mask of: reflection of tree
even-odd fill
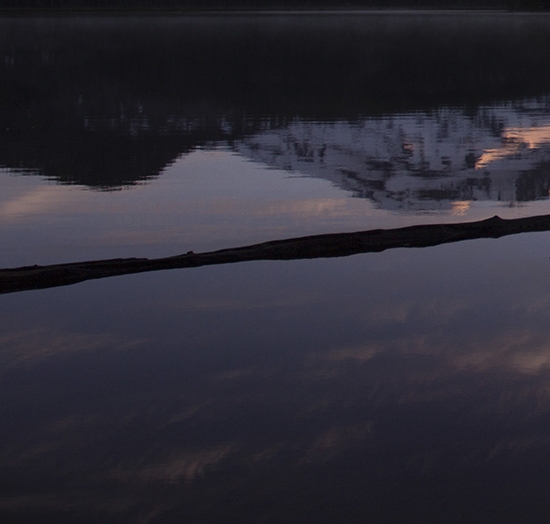
[[[506,0],[506,6],[509,10],[514,11],[537,11],[546,10],[550,9],[550,3],[546,0]]]
[[[216,9],[305,9],[342,8],[346,9],[355,8],[380,8],[382,4],[377,0],[348,0],[344,2],[336,0],[233,0],[229,2],[225,0],[0,0],[0,7],[8,8],[73,9],[185,9],[193,10]],[[382,3],[384,8],[473,8],[503,8],[507,6],[506,0],[483,0],[475,3],[470,0],[386,0]],[[525,0],[516,4],[526,7],[544,2],[544,0]],[[515,4],[511,3],[509,8],[513,8]]]
[[[534,200],[543,196],[547,197],[550,193],[550,161],[541,164],[534,170],[522,173],[516,180],[516,192],[518,201],[529,201]]]
[[[425,209],[435,205],[448,207],[456,200],[524,201],[547,198],[549,186],[547,166],[550,158],[550,134],[546,109],[548,101],[543,99],[481,107],[473,117],[458,108],[445,108],[385,116],[365,117],[352,122],[346,121],[320,122],[294,121],[282,129],[268,129],[234,143],[234,147],[242,154],[267,165],[329,180],[335,185],[361,198],[368,198],[384,209]]]
[[[404,17],[352,18],[181,18],[145,19],[3,19],[0,34],[0,92],[3,102],[0,112],[0,164],[15,169],[30,170],[66,183],[79,183],[102,188],[117,187],[157,175],[164,166],[185,151],[212,141],[237,139],[267,127],[280,127],[298,117],[317,120],[356,119],[358,114],[376,114],[453,104],[475,107],[479,102],[535,95],[550,91],[550,47],[533,44],[547,41],[549,27],[532,18],[521,25],[484,17],[429,17],[421,20]]]
[[[119,259],[43,266],[33,266],[0,270],[0,293],[6,293],[74,284],[88,280],[153,271],[263,260],[288,260],[341,257],[364,253],[381,252],[387,249],[436,246],[441,244],[481,238],[497,238],[515,234],[550,230],[550,215],[507,220],[501,219],[497,216],[479,222],[414,226],[390,230],[375,230],[363,232],[320,235],[276,241],[200,254],[190,253],[159,259]]]

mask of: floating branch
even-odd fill
[[[357,254],[382,251],[394,248],[426,247],[465,240],[484,238],[494,238],[528,232],[550,231],[550,215],[532,217],[507,220],[495,217],[477,222],[413,226],[386,230],[381,229],[351,233],[327,234],[273,241],[242,247],[197,254],[190,252],[186,254],[157,259],[135,258],[106,260],[42,266],[31,266],[9,269],[0,269],[0,294],[74,284],[88,280],[143,272],[262,260],[288,260],[341,257]]]

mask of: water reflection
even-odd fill
[[[242,154],[270,166],[324,178],[360,197],[369,198],[382,208],[393,210],[423,210],[460,208],[459,202],[482,200],[523,202],[547,197],[550,186],[548,124],[550,120],[547,99],[480,107],[474,114],[467,114],[463,110],[446,108],[433,111],[365,118],[355,122],[317,122],[295,121],[283,129],[267,130],[237,142],[236,148]]]
[[[0,514],[3,522],[91,522],[144,523],[270,522],[547,523],[549,514],[549,353],[548,232],[418,250],[400,250],[334,260],[267,262],[125,277],[56,289],[3,296],[0,302],[0,385],[3,423],[0,427]],[[310,234],[436,222],[480,219],[497,213],[507,217],[548,213],[548,94],[550,90],[550,24],[546,16],[414,15],[368,17],[196,17],[141,19],[1,19],[0,108],[0,228],[3,266],[134,256],[164,256]]]
[[[459,245],[311,263],[266,263],[177,274],[148,276],[34,294],[32,309],[22,295],[8,297],[1,322],[4,365],[2,375],[5,416],[11,423],[0,430],[4,514],[80,519],[87,523],[108,518],[123,522],[178,522],[184,514],[196,522],[227,521],[229,514],[242,520],[328,522],[343,515],[350,521],[411,519],[415,522],[437,522],[454,512],[474,522],[514,522],[531,506],[534,520],[546,513],[547,458],[549,310],[547,275],[547,234],[478,243],[475,250]]]
[[[475,166],[478,170],[491,163],[505,159],[510,156],[515,155],[520,156],[523,149],[540,149],[550,142],[550,130],[548,125],[543,125],[539,127],[536,124],[532,127],[513,127],[505,128],[502,134],[502,146],[497,149],[488,149],[484,151],[480,158],[477,159]]]
[[[545,126],[550,78],[548,71],[550,27],[545,16],[442,14],[423,16],[407,13],[399,15],[277,16],[207,17],[2,19],[0,45],[0,89],[4,102],[0,111],[0,165],[22,172],[38,174],[65,184],[81,184],[102,189],[118,188],[154,178],[176,159],[200,146],[223,142],[244,149],[259,147],[269,139],[294,148],[302,163],[312,154],[343,149],[356,158],[350,168],[346,178],[346,185],[363,197],[377,190],[386,171],[398,169],[412,176],[428,176],[435,171],[453,175],[475,164],[485,148],[494,149],[507,137],[501,126],[526,125],[532,111]],[[410,188],[426,200],[475,198],[487,191],[485,178],[461,173],[444,187]],[[544,175],[538,172],[536,159],[529,168],[535,171],[518,195],[511,194],[513,181],[505,183],[503,199],[530,200],[541,196]],[[368,179],[367,188],[352,179],[359,168],[359,179]],[[396,195],[375,195],[390,204]],[[527,115],[522,100],[534,101]],[[340,159],[333,170],[353,158]],[[286,165],[282,157],[275,163]],[[386,116],[365,119],[367,115]]]

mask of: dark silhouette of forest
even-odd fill
[[[266,18],[240,17],[232,21],[223,17],[206,17],[199,22],[192,17],[110,18],[88,21],[86,17],[60,17],[44,21],[42,17],[4,18],[0,25],[0,92],[3,102],[0,108],[0,166],[41,175],[64,184],[81,184],[102,189],[119,188],[158,176],[162,169],[181,155],[209,143],[237,141],[264,128],[283,128],[296,117],[324,121],[450,106],[460,107],[475,114],[478,105],[545,95],[550,92],[549,25],[535,16],[516,24],[514,17],[452,17],[428,17],[366,20],[353,17],[296,17],[282,27]]]
[[[182,10],[186,11],[219,10],[267,10],[274,9],[278,10],[315,9],[498,9],[521,10],[542,10],[550,8],[550,0],[465,0],[0,0],[0,9],[29,10],[52,10]]]

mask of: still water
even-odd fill
[[[550,233],[533,233],[419,249],[398,249],[343,258],[247,263],[107,278],[65,287],[3,295],[0,299],[0,496],[1,522],[70,523],[305,523],[458,523],[549,522],[550,503]],[[550,17],[506,14],[381,13],[346,15],[265,15],[128,18],[8,18],[0,20],[0,264],[1,268],[123,257],[160,257],[315,234],[478,220],[494,216],[513,218],[550,214]]]

